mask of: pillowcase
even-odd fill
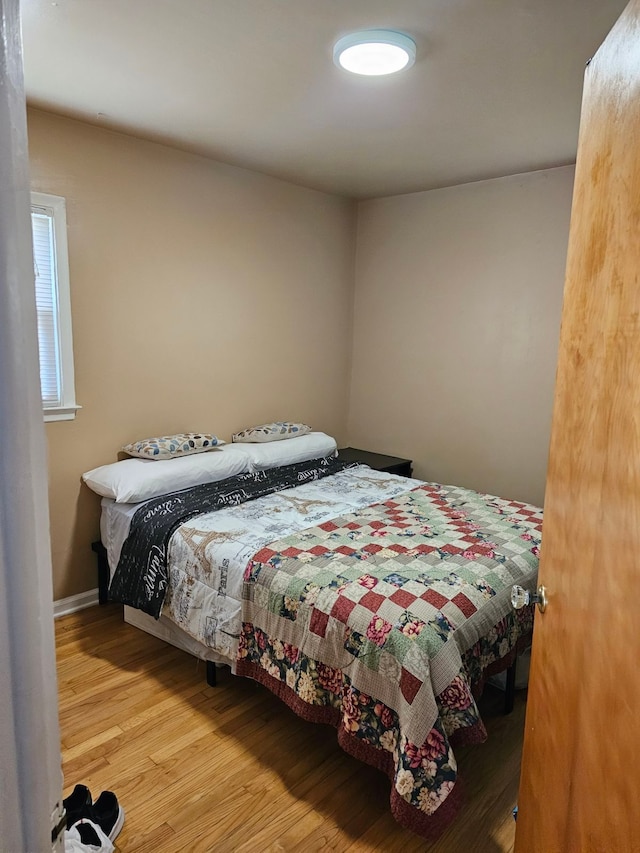
[[[179,434],[144,439],[124,446],[122,450],[130,456],[148,459],[162,460],[208,451],[224,443],[214,435],[209,434],[183,433]]]
[[[310,460],[336,454],[337,444],[335,439],[321,432],[312,432],[307,435],[300,436],[288,441],[277,441],[273,443],[251,443],[231,444],[221,449],[227,455],[242,455],[248,459],[251,472],[259,471]]]
[[[237,443],[265,443],[302,436],[308,434],[312,431],[310,426],[302,423],[282,422],[273,422],[251,427],[237,433],[232,436],[232,442]]]
[[[249,459],[242,453],[223,453],[221,449],[214,452],[189,455],[180,458],[159,460],[133,458],[98,467],[82,475],[84,482],[99,495],[113,499],[118,503],[140,502],[171,492],[210,482],[218,481],[250,470]]]

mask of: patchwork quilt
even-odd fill
[[[531,638],[532,608],[514,611],[509,601],[512,584],[535,588],[542,523],[542,510],[519,502],[508,501],[451,486],[424,483],[415,489],[283,538],[258,551],[245,569],[243,592],[243,620],[236,672],[259,679],[306,719],[337,724],[340,743],[350,753],[386,771],[393,780],[391,804],[396,819],[418,832],[429,837],[457,806],[456,764],[451,744],[481,740],[487,737],[471,690],[489,671],[507,667]]]

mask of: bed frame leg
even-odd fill
[[[212,661],[208,660],[206,662],[206,680],[208,685],[212,687],[216,687],[217,683],[216,664]]]
[[[105,605],[109,602],[108,591],[110,576],[107,554],[107,552],[101,541],[94,541],[91,546],[92,550],[96,553],[98,565],[98,583],[99,605]]]
[[[515,687],[516,675],[517,657],[511,666],[507,669],[506,674],[505,700],[504,709],[505,716],[513,711],[515,699]]]

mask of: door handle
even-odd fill
[[[511,593],[511,602],[514,609],[520,609],[525,606],[534,603],[537,605],[540,612],[544,613],[548,603],[546,589],[542,584],[537,588],[537,594],[533,594],[519,585],[513,585]]]

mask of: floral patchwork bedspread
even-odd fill
[[[541,509],[455,487],[424,483],[410,491],[286,537],[258,551],[247,566],[243,591],[243,625],[236,672],[261,680],[306,719],[335,723],[343,749],[389,773],[393,780],[391,802],[394,815],[402,823],[428,837],[457,806],[456,765],[451,743],[483,740],[486,735],[471,689],[490,671],[506,667],[531,638],[532,608],[514,611],[509,601],[513,582],[533,590],[536,582],[542,519]]]

